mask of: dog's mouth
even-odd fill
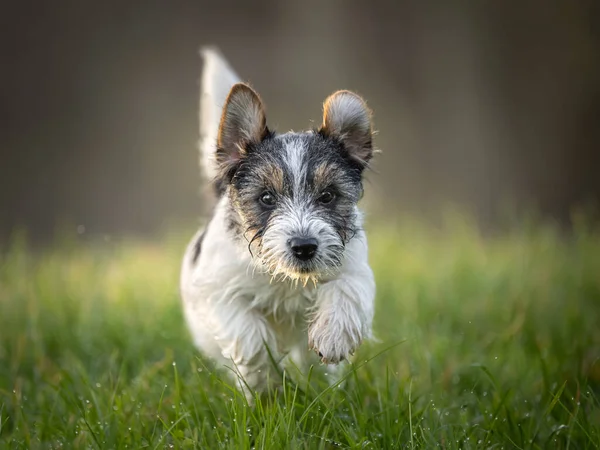
[[[314,268],[301,266],[302,267],[279,267],[278,270],[272,271],[270,270],[266,272],[271,276],[272,281],[279,282],[288,280],[296,284],[301,284],[305,286],[310,283],[316,285],[326,277],[325,272],[318,270]]]
[[[341,254],[338,255],[325,257],[321,255],[316,255],[313,259],[306,261],[299,260],[292,255],[288,255],[278,258],[270,258],[268,254],[260,256],[259,260],[264,272],[272,277],[272,281],[279,281],[290,280],[295,283],[301,283],[305,285],[310,282],[315,284],[337,274],[341,265]]]

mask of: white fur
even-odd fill
[[[199,118],[200,139],[199,143],[200,151],[200,163],[204,177],[209,181],[213,179],[216,174],[214,163],[214,150],[223,107],[232,86],[241,81],[239,77],[217,49],[210,47],[204,47],[200,51],[203,61],[203,74],[201,80]]]
[[[300,139],[290,139],[285,146],[287,156],[286,161],[290,170],[290,172],[294,174],[294,191],[299,191],[298,184],[303,182],[305,179],[305,173],[306,171],[303,162],[304,162],[303,155],[305,151],[304,145],[304,141]]]

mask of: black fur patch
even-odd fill
[[[192,258],[192,264],[196,263],[201,253],[202,247],[202,245],[206,231],[203,231],[202,233],[197,240],[194,246],[194,250]]]

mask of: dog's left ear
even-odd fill
[[[344,90],[335,92],[324,101],[323,124],[319,132],[324,135],[337,138],[342,142],[350,158],[364,167],[368,164],[373,155],[371,113],[364,100],[358,95],[349,91]]]
[[[246,147],[250,144],[261,142],[269,132],[266,123],[265,111],[261,99],[255,91],[244,83],[238,83],[232,87],[224,105],[218,133],[216,158],[221,174],[231,174],[246,155]]]

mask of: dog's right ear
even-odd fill
[[[221,176],[231,176],[246,154],[246,149],[249,144],[259,143],[267,136],[268,132],[264,107],[257,93],[244,83],[237,83],[231,89],[224,105],[218,133],[216,158]]]
[[[343,143],[349,157],[363,168],[367,166],[373,154],[371,112],[362,98],[353,92],[342,90],[334,93],[326,99],[323,109],[323,124],[320,131],[323,135],[337,138]]]

